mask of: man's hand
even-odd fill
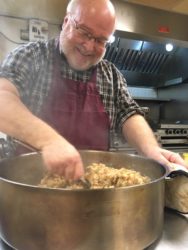
[[[161,164],[171,168],[171,163],[175,163],[184,166],[188,168],[186,162],[182,159],[180,155],[171,151],[164,149],[159,146],[157,141],[153,133],[153,132],[146,121],[142,116],[138,115],[133,115],[123,123],[123,133],[126,139],[129,143],[131,145],[142,155],[155,160]]]
[[[44,161],[45,164],[47,168],[50,172],[65,176],[66,179],[71,179],[75,180],[80,178],[84,173],[84,169],[80,154],[79,153],[75,148],[75,147],[70,144],[66,140],[62,139],[63,140],[56,140],[49,144],[44,146],[42,149],[42,154]]]
[[[79,152],[65,139],[60,135],[51,127],[49,125],[33,114],[31,112],[22,102],[19,96],[19,93],[15,86],[7,79],[1,78],[0,81],[0,107],[2,107],[0,114],[0,131],[13,137],[33,147],[42,152],[42,155],[47,168],[51,172],[63,175],[68,179],[78,179],[84,174],[84,170],[82,161]]]
[[[146,156],[155,160],[161,164],[166,166],[170,169],[172,169],[171,163],[173,163],[186,167],[188,170],[188,166],[181,156],[177,153],[176,153],[162,148],[158,146],[156,147],[151,147],[150,150],[147,151],[147,155]]]

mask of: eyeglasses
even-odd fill
[[[88,31],[79,25],[77,21],[71,16],[71,20],[73,21],[74,25],[74,27],[77,31],[81,38],[85,41],[91,41],[93,39],[96,45],[101,48],[105,48],[106,46],[109,42],[110,41],[106,39],[101,37],[96,37],[94,36]]]

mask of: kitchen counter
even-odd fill
[[[178,250],[187,250],[188,248],[188,215],[179,214],[169,209],[166,209],[165,212],[164,224],[163,233],[160,239],[155,242],[150,246],[145,250]]]
[[[178,250],[187,250],[188,248],[188,215],[182,215],[167,209],[166,211],[165,209],[165,216],[163,233],[159,240],[158,240],[151,245],[147,248],[144,250]],[[12,248],[8,246],[1,240],[0,241],[0,250],[12,250]],[[118,249],[113,249],[116,250]]]

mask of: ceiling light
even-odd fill
[[[112,34],[109,38],[109,43],[113,43],[115,40],[115,36],[113,35]]]
[[[172,51],[174,47],[173,46],[171,43],[169,43],[165,45],[166,51],[170,52],[171,51]]]

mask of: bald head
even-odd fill
[[[105,45],[114,31],[115,29],[115,12],[113,4],[108,0],[71,0],[68,5],[67,9],[67,13],[64,19],[62,30],[60,34],[60,51],[64,53],[69,64],[73,69],[81,71],[86,70],[100,62],[105,54],[106,49]]]
[[[104,7],[110,10],[115,14],[114,6],[113,5],[111,1],[109,0],[71,0],[68,5],[67,8],[67,12],[73,12],[77,8],[81,6],[91,7],[91,6],[95,8],[96,7],[103,8],[101,7],[106,6]]]
[[[67,8],[67,13],[70,13],[75,15],[79,17],[82,16],[84,16],[89,19],[89,18],[93,18],[93,20],[99,20],[101,26],[107,26],[112,29],[112,34],[115,29],[115,10],[113,5],[111,1],[109,0],[71,0],[68,5]]]

